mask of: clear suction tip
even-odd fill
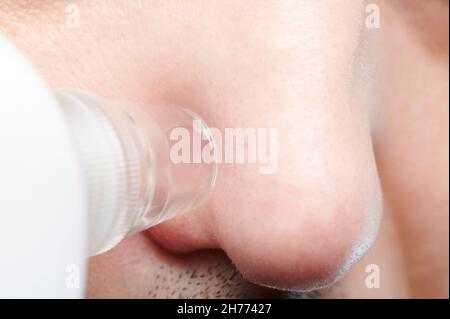
[[[112,248],[127,234],[148,228],[180,214],[194,209],[206,203],[213,190],[217,174],[217,163],[214,158],[215,145],[211,131],[201,118],[190,110],[173,106],[147,106],[128,103],[111,103],[84,92],[60,91],[56,95],[73,133],[74,140],[78,147],[89,199],[89,246],[90,255],[98,254]]]

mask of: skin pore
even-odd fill
[[[90,260],[88,297],[183,297],[308,297],[312,294],[288,293],[284,290],[306,290],[333,284],[348,260],[362,258],[343,279],[330,288],[318,292],[322,297],[448,297],[448,178],[448,116],[448,2],[436,0],[423,11],[419,0],[373,1],[380,6],[381,28],[372,30],[364,28],[365,2],[352,0],[242,1],[141,1],[115,0],[81,1],[15,1],[0,1],[0,29],[26,53],[53,88],[68,87],[84,89],[110,99],[187,106],[203,116],[212,127],[278,127],[280,131],[280,169],[275,175],[261,176],[253,165],[221,165],[217,189],[208,205],[144,232],[130,236],[114,249]],[[381,276],[379,289],[368,289],[365,284],[366,266],[378,264]],[[66,5],[76,3],[80,10],[80,28],[66,28]],[[368,233],[375,233],[381,211],[383,215],[376,240],[366,253],[372,239]]]

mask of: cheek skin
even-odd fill
[[[253,165],[222,165],[216,190],[210,204],[195,214],[187,214],[146,232],[150,237],[169,250],[178,251],[217,248],[223,249],[244,277],[259,284],[288,289],[307,290],[331,284],[338,278],[368,249],[376,231],[380,210],[380,193],[364,106],[353,104],[352,92],[354,53],[357,49],[361,23],[362,1],[322,2],[304,1],[275,1],[257,2],[227,1],[220,4],[205,1],[200,8],[184,2],[142,2],[136,7],[124,2],[98,1],[86,8],[86,2],[80,2],[82,13],[82,30],[72,30],[56,24],[38,20],[30,33],[26,26],[17,28],[18,45],[25,49],[53,87],[75,87],[92,91],[108,98],[140,101],[146,103],[185,105],[203,116],[211,126],[221,129],[228,127],[274,127],[279,129],[279,169],[274,175],[260,175]],[[64,11],[56,11],[53,22],[64,18]],[[51,43],[42,43],[43,34],[51,34]],[[123,14],[130,14],[133,18],[125,18]]]

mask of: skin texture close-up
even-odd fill
[[[278,128],[278,170],[273,174],[261,175],[257,164],[220,164],[216,187],[208,204],[144,231],[128,236],[116,248],[90,259],[87,296],[94,298],[251,298],[255,297],[288,298],[322,297],[327,298],[448,298],[449,221],[448,206],[448,1],[433,0],[425,7],[421,0],[371,1],[379,8],[380,28],[367,28],[367,2],[362,0],[214,1],[149,0],[43,1],[0,1],[0,30],[28,56],[52,88],[74,88],[92,92],[107,99],[163,106],[170,104],[188,107],[202,116],[209,125],[216,128]],[[67,27],[68,5],[74,5],[79,11],[79,27]],[[367,287],[367,277],[372,264],[379,270],[379,288]]]

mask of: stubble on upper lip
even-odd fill
[[[245,280],[222,251],[218,250],[206,250],[180,254],[173,254],[160,247],[143,234],[135,234],[127,238],[115,248],[101,255],[91,258],[88,275],[88,285],[87,294],[89,298],[228,298],[296,298],[305,296],[290,295],[285,292],[258,286]]]

